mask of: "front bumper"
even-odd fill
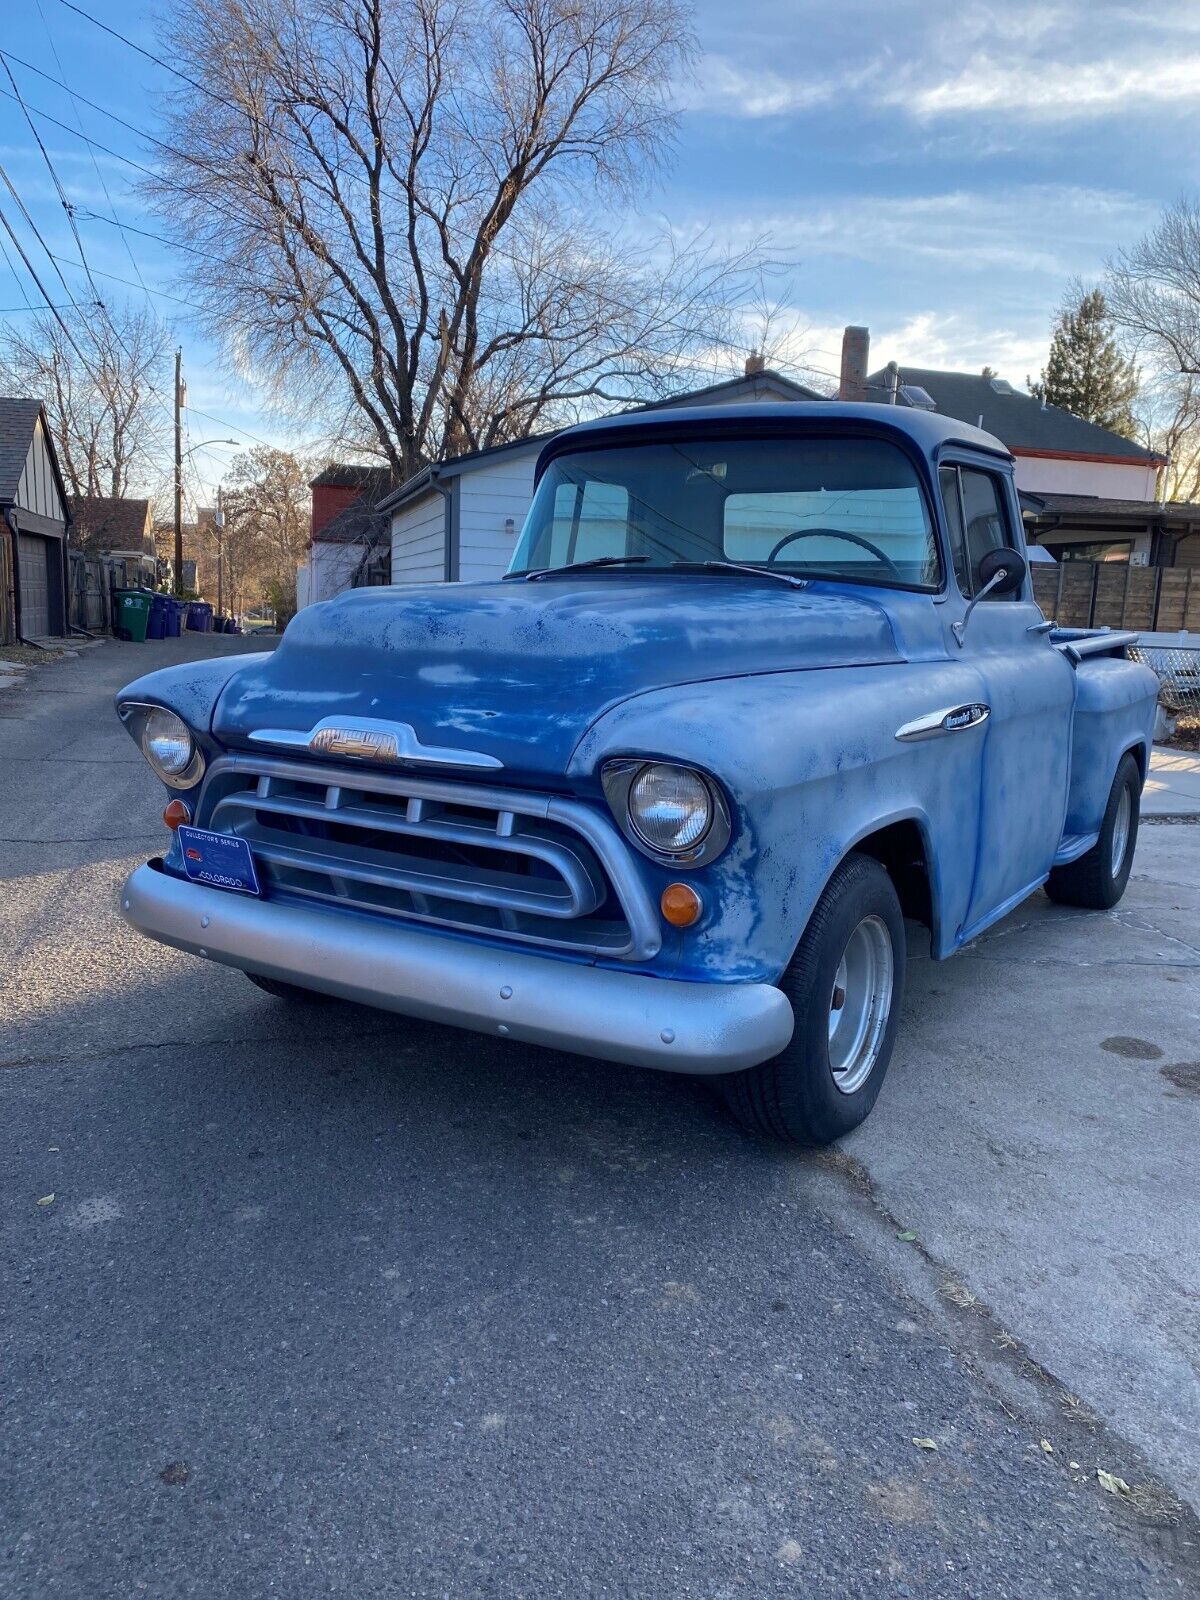
[[[121,893],[124,916],[139,931],[163,943],[241,969],[383,1009],[595,1057],[670,1071],[709,1074],[741,1070],[777,1054],[788,1042],[795,1026],[790,1003],[779,989],[760,983],[695,983],[653,977],[500,949],[408,926],[391,926],[364,916],[257,899],[197,885],[145,864],[134,871]]]

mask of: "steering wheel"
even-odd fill
[[[885,567],[896,580],[902,582],[902,576],[887,554],[866,539],[852,532],[823,527],[795,530],[784,536],[773,548],[767,558],[767,566],[774,564],[781,551],[790,544],[801,539],[830,537],[854,544],[864,549]]]

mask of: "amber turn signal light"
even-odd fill
[[[173,831],[181,825],[188,825],[191,821],[191,811],[186,802],[179,798],[175,798],[168,802],[163,811],[163,820],[166,826]]]
[[[683,928],[692,926],[700,917],[703,905],[698,893],[687,884],[676,882],[669,885],[663,890],[660,901],[660,907],[664,920],[674,926]]]

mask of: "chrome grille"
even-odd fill
[[[271,898],[293,898],[572,951],[629,960],[646,959],[659,949],[661,937],[653,906],[630,861],[627,847],[611,823],[577,800],[364,769],[257,756],[226,756],[212,764],[198,805],[197,826],[246,838]]]

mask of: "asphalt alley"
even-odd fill
[[[1200,828],[1146,828],[1129,895],[1115,916],[1083,919],[1036,899],[954,964],[915,961],[902,1043],[873,1120],[838,1152],[807,1156],[761,1147],[732,1127],[704,1087],[332,1005],[285,1007],[230,972],[139,940],[115,914],[122,876],[161,842],[161,792],[111,712],[112,690],[146,667],[246,643],[203,635],[139,648],[114,644],[38,670],[0,697],[0,1127],[0,1596],[116,1596],[697,1596],[1171,1596],[1200,1594],[1195,1519],[1175,1499],[1196,1489],[1195,1176]],[[1130,1484],[1129,1498],[1102,1490],[1097,1468]]]

